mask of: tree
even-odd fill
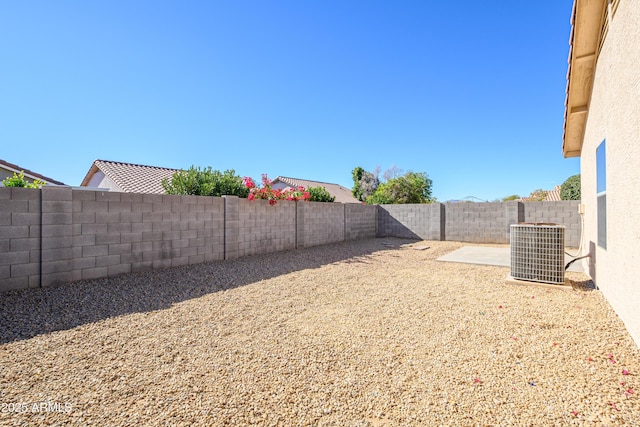
[[[505,202],[510,201],[517,200],[521,198],[519,195],[515,194],[513,195],[507,196],[497,201]]]
[[[529,198],[530,201],[542,201],[546,200],[547,196],[547,191],[541,189],[537,189],[532,192]]]
[[[235,170],[226,170],[222,173],[209,167],[203,169],[192,167],[186,171],[182,170],[174,173],[170,181],[166,178],[161,182],[166,194],[191,195],[213,196],[232,195],[246,198],[249,193],[249,189],[244,185],[243,180],[240,176],[235,175]]]
[[[355,167],[352,172],[352,176],[354,183],[352,190],[353,196],[360,201],[364,201],[375,192],[379,184],[379,180],[377,174],[374,174],[365,170],[361,167]]]
[[[333,196],[323,187],[309,187],[307,190],[311,196],[310,201],[319,202],[335,202],[335,196]]]
[[[581,200],[581,177],[579,173],[568,178],[561,186],[560,195],[562,200]]]
[[[432,196],[432,180],[428,178],[426,173],[407,172],[406,174],[391,179],[379,185],[374,193],[366,199],[366,202],[372,204],[398,204],[421,203],[430,203],[436,200]]]

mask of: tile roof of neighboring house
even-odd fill
[[[274,185],[279,181],[291,187],[304,186],[305,188],[314,187],[323,187],[333,196],[335,196],[335,202],[344,203],[361,203],[360,201],[353,197],[351,190],[338,184],[307,180],[295,178],[279,176],[273,180]]]
[[[11,163],[5,161],[0,158],[0,167],[4,168],[17,173],[24,172],[25,177],[33,179],[38,179],[52,185],[66,185],[61,182],[45,176]]]
[[[102,160],[95,160],[93,164],[82,182],[80,186],[87,186],[93,176],[96,172],[100,171],[117,185],[122,192],[133,193],[164,194],[165,192],[161,184],[164,178],[170,179],[178,169],[167,168],[135,164]]]
[[[553,190],[546,191],[546,196],[544,200],[545,201],[561,201],[561,185],[556,185]],[[520,201],[526,202],[530,201],[534,201],[536,200],[532,197],[533,193],[528,197],[523,197]]]
[[[553,190],[547,191],[547,196],[545,200],[548,201],[560,201],[561,199],[561,185],[556,185]]]

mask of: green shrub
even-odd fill
[[[562,200],[581,200],[581,177],[579,173],[570,177],[561,185],[561,189],[560,194]]]
[[[311,196],[310,201],[319,202],[335,202],[335,196],[333,196],[323,187],[309,187],[307,190]]]
[[[226,170],[222,173],[209,167],[203,169],[192,167],[186,171],[182,170],[174,173],[170,181],[165,179],[161,182],[166,194],[212,196],[233,195],[246,198],[249,193],[249,189],[244,185],[243,180],[240,176],[235,175],[235,170]]]
[[[367,198],[366,202],[370,204],[408,204],[431,203],[435,201],[432,195],[432,180],[428,178],[426,173],[409,172],[403,175],[393,178],[379,185],[372,195]]]
[[[38,189],[43,187],[46,183],[38,179],[32,182],[29,182],[24,179],[24,171],[21,171],[19,175],[14,172],[12,177],[9,177],[3,180],[2,182],[5,187],[14,187],[33,188]]]

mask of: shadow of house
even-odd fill
[[[297,271],[317,268],[336,262],[367,263],[370,256],[377,251],[392,249],[408,242],[399,239],[388,238],[384,239],[371,239],[334,244],[329,252],[321,246],[240,258],[232,261],[221,261],[118,276],[87,281],[81,281],[55,287],[29,289],[7,292],[0,301],[0,344],[21,340],[56,331],[65,330],[106,319],[124,315],[162,310],[180,302],[218,292],[233,289]]]

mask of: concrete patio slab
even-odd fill
[[[454,262],[476,264],[500,266],[510,267],[510,247],[494,247],[472,246],[464,246],[437,259],[437,261]],[[575,262],[569,267],[568,271],[579,272],[585,272],[579,262]],[[565,264],[574,259],[565,254]]]

